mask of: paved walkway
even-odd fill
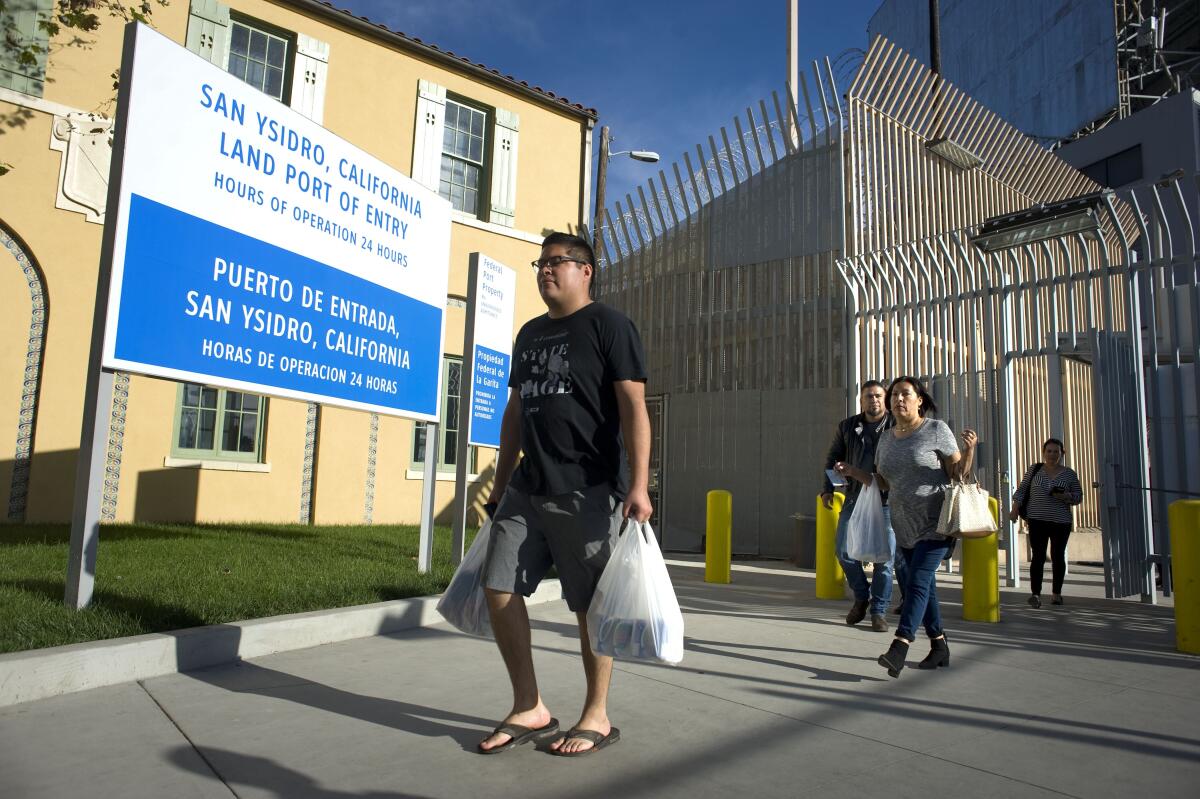
[[[671,568],[687,618],[687,655],[679,668],[618,661],[610,709],[623,740],[610,749],[582,759],[561,759],[528,747],[485,758],[472,749],[510,702],[503,668],[491,642],[462,636],[440,626],[274,655],[247,662],[21,704],[0,710],[0,795],[7,797],[298,797],[392,799],[403,797],[856,797],[1193,797],[1200,780],[1200,659],[1176,653],[1170,609],[1102,599],[1097,568],[1072,567],[1065,607],[1027,608],[1024,593],[1005,593],[1000,625],[961,622],[957,575],[941,581],[952,651],[952,667],[929,673],[914,668],[925,648],[919,641],[900,680],[891,680],[875,662],[890,637],[840,623],[848,603],[816,601],[811,573],[773,564],[736,564],[732,586],[706,585],[697,562],[675,561]],[[533,606],[535,656],[544,697],[565,726],[578,714],[583,690],[573,619],[561,602]]]

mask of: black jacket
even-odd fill
[[[867,422],[864,414],[859,413],[840,422],[829,449],[825,463],[825,469],[832,469],[835,463],[844,462],[867,472],[872,472],[874,468],[874,451],[868,452],[863,433],[871,422]],[[863,484],[848,478],[845,493],[848,501],[856,498]],[[894,420],[889,413],[884,415],[881,432],[894,426]],[[823,492],[833,493],[833,488],[827,476],[823,476]]]

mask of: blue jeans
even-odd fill
[[[854,500],[850,500],[842,507],[836,533],[836,553],[848,583],[857,601],[870,601],[870,615],[885,615],[890,603],[893,582],[892,571],[892,561],[874,564],[872,580],[869,587],[862,564],[848,557],[845,552],[846,529],[854,507]],[[895,552],[895,537],[891,527],[889,509],[885,506],[883,510],[888,527],[890,549]]]
[[[922,623],[929,638],[937,638],[943,634],[942,620],[936,593],[936,572],[943,559],[954,544],[953,539],[942,538],[937,540],[921,540],[911,549],[900,548],[898,555],[904,560],[906,581],[903,588],[904,598],[899,625],[896,631],[896,636],[912,642],[917,624]]]

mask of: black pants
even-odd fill
[[[1041,591],[1044,566],[1046,559],[1046,547],[1049,542],[1052,562],[1052,582],[1054,594],[1061,594],[1066,570],[1066,548],[1072,525],[1031,519],[1027,520],[1030,547],[1032,554],[1030,569],[1031,592],[1035,595],[1040,595]]]

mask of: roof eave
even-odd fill
[[[362,33],[450,68],[484,80],[506,90],[513,92],[542,105],[594,123],[598,118],[598,111],[570,102],[565,98],[555,96],[493,70],[420,41],[389,29],[382,25],[356,16],[348,11],[336,8],[323,0],[275,0],[282,4],[296,7],[317,16],[325,18],[338,25]]]

